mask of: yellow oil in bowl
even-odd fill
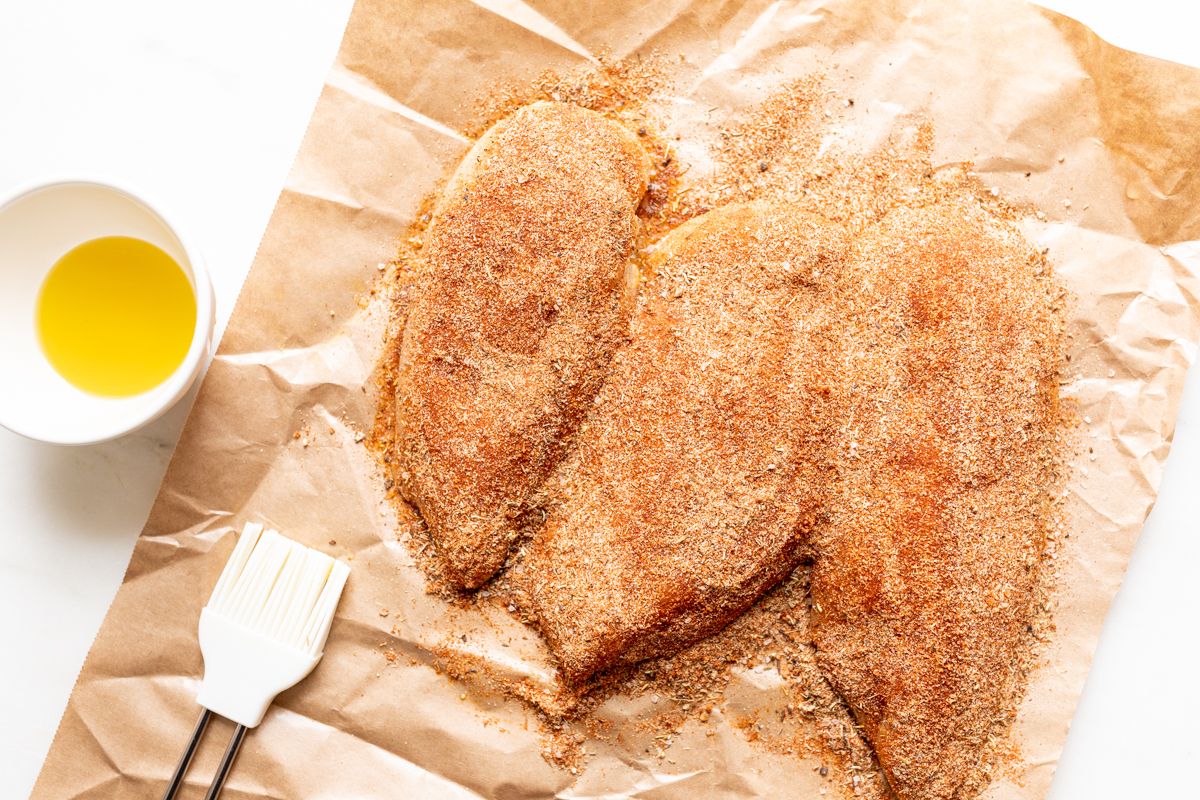
[[[57,261],[45,279],[36,304],[36,327],[47,360],[67,381],[86,392],[109,397],[131,396],[152,389],[170,376],[183,361],[189,349],[196,324],[196,299],[187,275],[171,256],[153,244],[132,237],[114,236],[90,240],[74,248]]]

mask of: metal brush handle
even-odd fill
[[[212,716],[212,712],[204,708],[197,722],[190,740],[180,760],[163,796],[163,800],[173,800],[182,784],[187,770],[198,748],[202,737]]]
[[[244,725],[238,724],[223,756],[205,800],[217,800],[239,750],[248,728]]]
[[[190,739],[163,796],[163,800],[173,800],[183,783],[184,777],[210,721],[215,714],[204,707]],[[216,800],[220,794],[245,737],[248,727],[238,724],[222,758],[206,796],[206,800]]]

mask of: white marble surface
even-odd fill
[[[0,0],[0,190],[49,174],[105,173],[160,198],[191,229],[207,256],[215,283],[220,326],[227,319],[339,41],[351,0],[299,3],[282,0],[183,2],[176,0]],[[120,579],[186,414],[187,401],[148,429],[113,443],[74,449],[41,446],[0,430],[0,506],[7,514],[0,528],[0,798],[27,796],[57,725],[75,677]],[[1055,784],[1053,798],[1200,797],[1190,766],[1200,763],[1194,721],[1200,717],[1197,663],[1200,658],[1200,603],[1193,572],[1200,559],[1200,386],[1193,370],[1160,500],[1140,541],[1125,584],[1112,610]],[[1054,0],[1046,4],[1082,18],[1116,44],[1200,66],[1200,14],[1180,0],[1143,0],[1139,3]]]

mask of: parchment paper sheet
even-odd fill
[[[87,658],[33,795],[38,798],[158,797],[191,729],[201,662],[196,640],[197,618],[244,520],[260,519],[350,562],[353,570],[323,662],[308,680],[284,695],[246,742],[224,798],[816,797],[822,783],[810,763],[758,750],[727,722],[738,711],[769,704],[779,677],[766,668],[738,676],[714,737],[689,728],[660,762],[635,738],[619,749],[606,745],[577,777],[543,762],[532,719],[522,706],[438,675],[422,647],[475,620],[424,594],[357,431],[370,429],[374,409],[373,374],[385,320],[379,302],[362,301],[425,195],[464,151],[472,101],[496,78],[527,79],[548,68],[572,69],[604,49],[615,58],[655,50],[679,61],[678,105],[708,104],[714,125],[787,79],[826,68],[833,89],[856,100],[853,125],[881,132],[907,113],[925,113],[935,122],[937,163],[973,159],[984,182],[1045,212],[1024,222],[1078,297],[1065,393],[1079,400],[1086,447],[1068,495],[1072,534],[1063,552],[1056,639],[1033,680],[1014,735],[1023,762],[988,790],[987,798],[1041,798],[1047,790],[1104,616],[1160,481],[1186,370],[1197,346],[1200,240],[1200,73],[1113,48],[1073,21],[1015,2],[828,0],[665,0],[658,3],[549,0],[420,3],[360,0],[258,254],[114,603]],[[212,728],[182,796],[200,798],[230,729]],[[497,662],[529,673],[538,640],[527,636],[508,647],[480,645]],[[617,719],[646,712],[644,699],[611,701],[601,712]],[[401,656],[388,664],[381,644]]]

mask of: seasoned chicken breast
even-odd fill
[[[827,259],[842,247],[843,232],[832,224],[783,205],[747,204],[711,211],[676,230],[661,243],[654,259],[655,275],[642,289],[630,343],[615,357],[610,376],[553,485],[556,502],[512,573],[521,606],[535,618],[568,682],[576,683],[609,666],[673,652],[725,626],[798,564],[807,533],[824,505],[831,427],[821,377],[829,357],[826,293],[839,290],[836,270]]]
[[[845,269],[861,290],[861,307],[841,329],[853,355],[833,378],[849,409],[841,438],[855,455],[845,461],[827,523],[815,535],[816,558],[811,578],[814,635],[819,664],[860,719],[894,791],[903,800],[941,800],[958,797],[992,733],[1002,731],[1014,710],[1003,705],[1031,652],[1035,579],[1050,525],[1050,495],[1056,485],[1054,447],[1061,326],[1053,309],[1061,295],[1039,255],[1014,229],[988,216],[974,202],[946,202],[928,207],[896,210],[857,240]]]
[[[397,383],[396,423],[401,493],[422,513],[450,580],[462,588],[477,588],[503,565],[531,497],[560,460],[606,374],[612,354],[627,336],[636,273],[628,266],[639,224],[636,212],[647,186],[651,164],[636,138],[615,121],[570,104],[542,102],[527,106],[494,126],[473,147],[448,184],[435,210],[424,248],[425,272],[416,290],[402,338]]]

